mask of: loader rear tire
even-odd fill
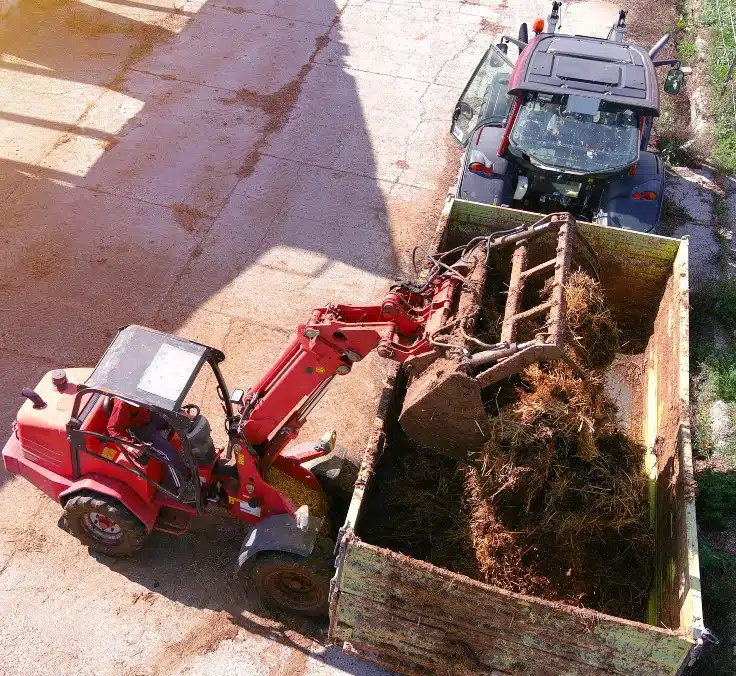
[[[248,575],[250,583],[264,605],[272,610],[281,611],[296,615],[310,617],[327,617],[330,575],[328,569],[314,561],[295,554],[277,551],[268,551],[258,555],[249,567]]]
[[[145,527],[130,511],[117,501],[107,496],[93,493],[80,493],[70,498],[65,506],[64,516],[70,532],[84,544],[93,550],[109,556],[120,557],[131,556],[141,548],[147,535]]]

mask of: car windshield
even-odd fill
[[[536,95],[525,101],[521,107],[510,138],[511,145],[539,163],[551,167],[583,173],[595,173],[630,165],[637,161],[639,146],[639,120],[634,110],[625,106],[581,97],[567,96],[545,97]]]

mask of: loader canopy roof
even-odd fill
[[[520,56],[509,84],[509,94],[521,96],[528,92],[537,92],[558,95],[578,94],[628,106],[639,109],[646,115],[659,116],[659,93],[653,64],[646,51],[635,45],[609,41],[599,38],[543,34],[531,41]]]
[[[191,386],[205,362],[211,360],[218,364],[225,356],[217,350],[185,339],[139,326],[129,326],[120,330],[86,382],[87,387],[101,390],[136,403],[178,413]]]

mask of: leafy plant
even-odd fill
[[[698,56],[698,50],[694,42],[685,40],[677,44],[677,51],[681,61],[688,65],[692,64]]]
[[[705,470],[698,478],[696,505],[701,527],[713,531],[725,530],[729,524],[736,516],[736,476],[712,470]]]

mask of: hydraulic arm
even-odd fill
[[[410,359],[431,355],[434,350],[429,338],[446,323],[460,279],[451,275],[439,275],[421,288],[405,285],[394,285],[380,305],[368,306],[331,305],[315,310],[309,322],[299,326],[296,335],[264,377],[250,389],[245,400],[241,421],[241,435],[268,464],[299,431],[335,376],[348,374],[354,364],[376,349],[379,355],[403,363]]]
[[[346,374],[375,348],[380,356],[417,367],[412,369],[414,377],[441,355],[454,352],[457,360],[442,376],[448,379],[461,375],[477,393],[466,407],[456,405],[468,417],[467,434],[461,429],[457,437],[472,440],[481,428],[477,421],[482,415],[479,388],[517,371],[535,360],[562,358],[564,303],[563,289],[570,263],[570,244],[574,222],[568,214],[552,214],[533,224],[475,239],[467,245],[428,258],[429,263],[419,282],[395,284],[379,306],[329,305],[314,311],[309,321],[299,326],[296,335],[264,377],[250,389],[243,401],[239,428],[240,438],[248,444],[251,454],[260,457],[262,472],[299,431],[335,376]],[[516,245],[502,342],[490,345],[468,337],[469,317],[462,316],[472,296],[476,305],[482,292],[490,250]],[[423,391],[417,418],[410,423],[405,409],[400,420],[421,431],[426,417],[437,429],[443,425],[443,397],[459,397],[457,387],[444,388],[435,380],[428,384],[429,398]],[[525,312],[521,308],[521,296],[526,278],[550,272],[554,290],[548,302]],[[531,269],[526,269],[528,242],[549,231],[557,233],[556,257]],[[515,344],[515,321],[539,315],[546,316],[545,326],[534,340]],[[459,329],[460,340],[452,342]]]

